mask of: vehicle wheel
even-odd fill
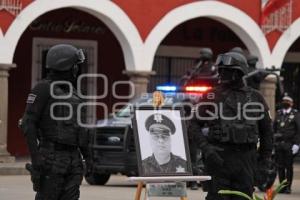
[[[94,173],[88,173],[90,174],[86,174],[85,177],[86,182],[91,185],[105,185],[108,181],[110,177],[110,174],[102,173],[104,174]]]

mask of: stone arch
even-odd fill
[[[269,66],[270,60],[270,50],[266,39],[262,31],[256,22],[244,12],[230,5],[216,1],[198,1],[200,2],[190,3],[174,9],[161,19],[159,23],[154,28],[146,39],[143,56],[138,57],[144,61],[143,70],[151,70],[155,54],[158,47],[162,41],[176,26],[189,20],[200,17],[207,17],[218,21],[229,27],[245,44],[251,52],[259,57],[260,63],[257,65],[266,67]]]
[[[294,21],[290,27],[283,33],[277,42],[273,49],[273,51],[271,55],[272,59],[271,64],[278,68],[281,68],[282,64],[287,53],[289,49],[293,44],[300,36],[300,31],[299,33],[300,27],[300,18],[298,18],[298,19]]]
[[[1,55],[0,56],[0,61],[3,63],[12,63],[15,49],[20,38],[23,33],[33,20],[46,13],[57,9],[69,7],[80,9],[96,17],[106,24],[115,35],[120,43],[124,54],[126,69],[129,70],[135,70],[137,63],[136,52],[140,50],[143,43],[138,31],[135,26],[124,11],[111,1],[107,0],[100,1],[98,0],[63,0],[65,1],[57,0],[40,0],[33,2],[25,8],[13,22],[4,36],[3,43],[0,48]]]

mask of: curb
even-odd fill
[[[25,168],[25,164],[27,163],[20,162],[16,162],[14,163],[0,163],[0,175],[29,175],[29,173]]]

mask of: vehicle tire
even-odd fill
[[[85,174],[85,179],[88,184],[93,185],[105,185],[108,181],[110,177],[110,174],[104,173],[101,174],[97,173],[88,173],[90,174]]]

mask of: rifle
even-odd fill
[[[272,68],[258,69],[257,69],[247,74],[242,77],[244,85],[247,86],[247,79],[248,79],[254,76],[259,74],[260,75],[263,77],[261,81],[267,76],[270,75],[275,75],[276,77],[277,82],[277,86],[279,89],[281,95],[285,94],[284,93],[284,89],[282,84],[280,80],[280,76],[275,72],[282,71],[284,70],[282,69],[275,68],[275,66],[270,67]]]

